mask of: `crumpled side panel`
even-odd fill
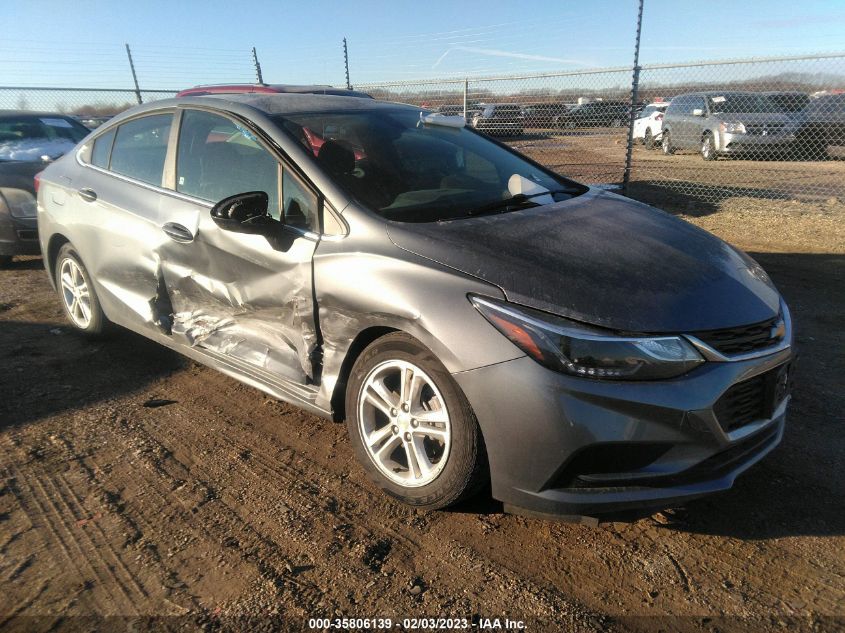
[[[204,236],[201,228],[196,240],[188,245],[171,242],[163,242],[157,254],[159,261],[159,285],[165,289],[167,301],[162,300],[159,291],[157,301],[150,303],[154,310],[170,309],[170,315],[156,315],[157,320],[167,323],[168,317],[172,336],[187,345],[212,351],[299,384],[314,383],[316,370],[313,360],[317,344],[311,283],[311,259],[315,243],[303,239],[287,243],[287,250],[279,250],[261,236],[231,234],[210,227]]]

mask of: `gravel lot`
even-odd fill
[[[733,491],[671,511],[589,527],[507,515],[487,497],[447,512],[424,513],[405,508],[379,494],[356,465],[342,425],[318,419],[125,331],[91,344],[68,330],[39,259],[20,260],[0,273],[0,354],[4,369],[0,407],[0,630],[93,630],[130,621],[86,619],[89,615],[129,617],[136,628],[285,630],[303,628],[310,616],[519,618],[533,631],[646,630],[686,631],[783,630],[833,631],[845,626],[845,514],[843,510],[845,295],[845,199],[830,195],[800,204],[745,196],[706,206],[678,197],[664,198],[663,205],[751,252],[769,272],[793,308],[800,348],[797,383],[785,440],[772,455],[742,477]],[[818,172],[836,171],[842,187],[842,161],[827,161]],[[719,161],[713,169],[737,173],[737,161]],[[697,156],[679,156],[677,164],[699,161]]]

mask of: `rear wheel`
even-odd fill
[[[669,131],[665,130],[662,134],[661,147],[664,155],[669,155],[673,154],[675,150],[671,143],[671,136]]]
[[[449,373],[430,351],[408,334],[394,333],[381,337],[364,350],[352,369],[346,395],[347,428],[358,459],[372,480],[390,495],[410,505],[431,509],[449,506],[475,493],[487,479],[486,456],[478,423],[465,397]]]
[[[62,305],[68,318],[75,329],[89,336],[96,336],[103,333],[107,324],[107,320],[103,312],[89,275],[77,253],[71,244],[67,243],[60,250],[56,259],[55,272],[56,285]]]
[[[655,142],[650,128],[647,128],[644,135],[643,143],[646,149],[653,149]]]

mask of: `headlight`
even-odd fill
[[[742,122],[726,123],[720,123],[720,128],[722,132],[733,133],[746,134],[746,128]]]
[[[29,192],[25,190],[14,188],[6,188],[0,187],[0,198],[5,201],[5,205],[13,217],[22,218],[31,218],[36,217],[36,201],[33,195]],[[3,207],[2,202],[0,202],[0,207]]]
[[[487,320],[518,347],[539,363],[556,371],[582,377],[621,380],[659,380],[680,376],[705,361],[690,343],[680,336],[646,336],[630,337],[620,336],[558,317],[527,308],[476,296],[470,296],[471,302]]]

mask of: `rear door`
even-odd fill
[[[312,258],[319,239],[318,197],[287,165],[283,165],[256,131],[240,120],[220,112],[186,108],[179,115],[178,149],[175,154],[172,185],[177,194],[162,212],[162,224],[175,224],[175,235],[161,246],[162,294],[170,302],[172,337],[181,345],[195,347],[244,373],[258,376],[262,381],[304,384],[317,381],[312,358],[317,345],[312,280]],[[225,197],[251,191],[265,191],[270,199],[270,214],[279,222],[272,237],[228,231],[217,227],[210,215],[211,206]],[[195,223],[183,225],[185,219],[196,218]]]
[[[153,305],[156,293],[158,263],[155,256],[156,247],[162,240],[160,213],[163,203],[168,197],[163,188],[164,169],[173,119],[173,111],[159,111],[131,119],[96,136],[89,151],[84,152],[83,162],[85,166],[71,185],[75,192],[66,199],[75,222],[70,230],[74,243],[92,277],[101,302],[110,319],[138,331],[154,330],[156,326]]]

